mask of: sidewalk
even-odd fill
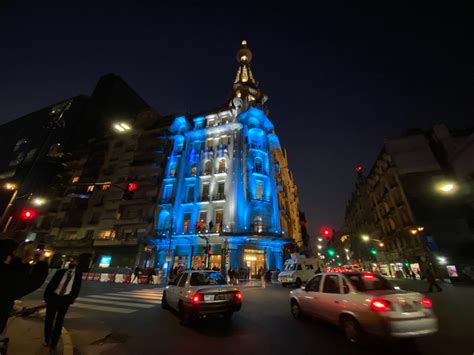
[[[23,355],[27,354],[36,355],[48,355],[53,354],[49,348],[43,346],[44,310],[27,317],[12,316],[9,320],[7,330],[7,335],[10,339],[8,350],[8,355]],[[63,333],[60,341],[54,354],[61,355],[73,355],[73,347],[68,333],[63,327]]]

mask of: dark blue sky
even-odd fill
[[[111,72],[121,75],[139,94],[162,114],[199,111],[215,108],[224,102],[231,88],[236,69],[235,55],[241,40],[247,39],[254,55],[253,72],[261,87],[269,95],[270,116],[284,145],[299,188],[301,207],[307,214],[312,234],[323,224],[338,226],[342,221],[346,202],[353,188],[356,164],[362,164],[369,170],[382,145],[384,137],[397,135],[409,128],[427,128],[436,123],[445,123],[452,127],[472,126],[474,121],[474,63],[472,11],[460,2],[415,7],[413,0],[406,6],[398,2],[335,2],[310,8],[302,2],[230,2],[136,1],[77,1],[66,6],[64,1],[42,1],[40,7],[28,1],[6,1],[0,4],[0,124],[70,96],[91,93],[99,76]]]

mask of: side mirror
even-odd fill
[[[301,286],[301,290],[306,291],[306,286]]]

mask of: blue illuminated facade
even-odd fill
[[[266,115],[265,104],[267,98],[258,88],[250,69],[251,53],[244,42],[238,56],[239,67],[232,96],[225,109],[194,117],[176,117],[170,128],[173,145],[168,160],[160,194],[157,221],[157,234],[162,237],[154,241],[157,247],[157,267],[166,269],[180,264],[187,268],[195,267],[239,268],[251,276],[256,276],[260,268],[282,269],[282,246],[292,242],[281,229],[276,176],[277,166],[274,160],[274,149],[281,149],[272,123]]]

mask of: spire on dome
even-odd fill
[[[253,56],[251,51],[247,46],[247,41],[243,40],[241,43],[241,47],[237,53],[236,59],[239,64],[236,76],[233,85],[233,94],[228,106],[236,105],[234,104],[241,99],[242,104],[246,107],[250,105],[257,104],[263,105],[267,98],[258,88],[258,83],[254,77],[250,66]],[[233,102],[235,98],[237,101]]]

